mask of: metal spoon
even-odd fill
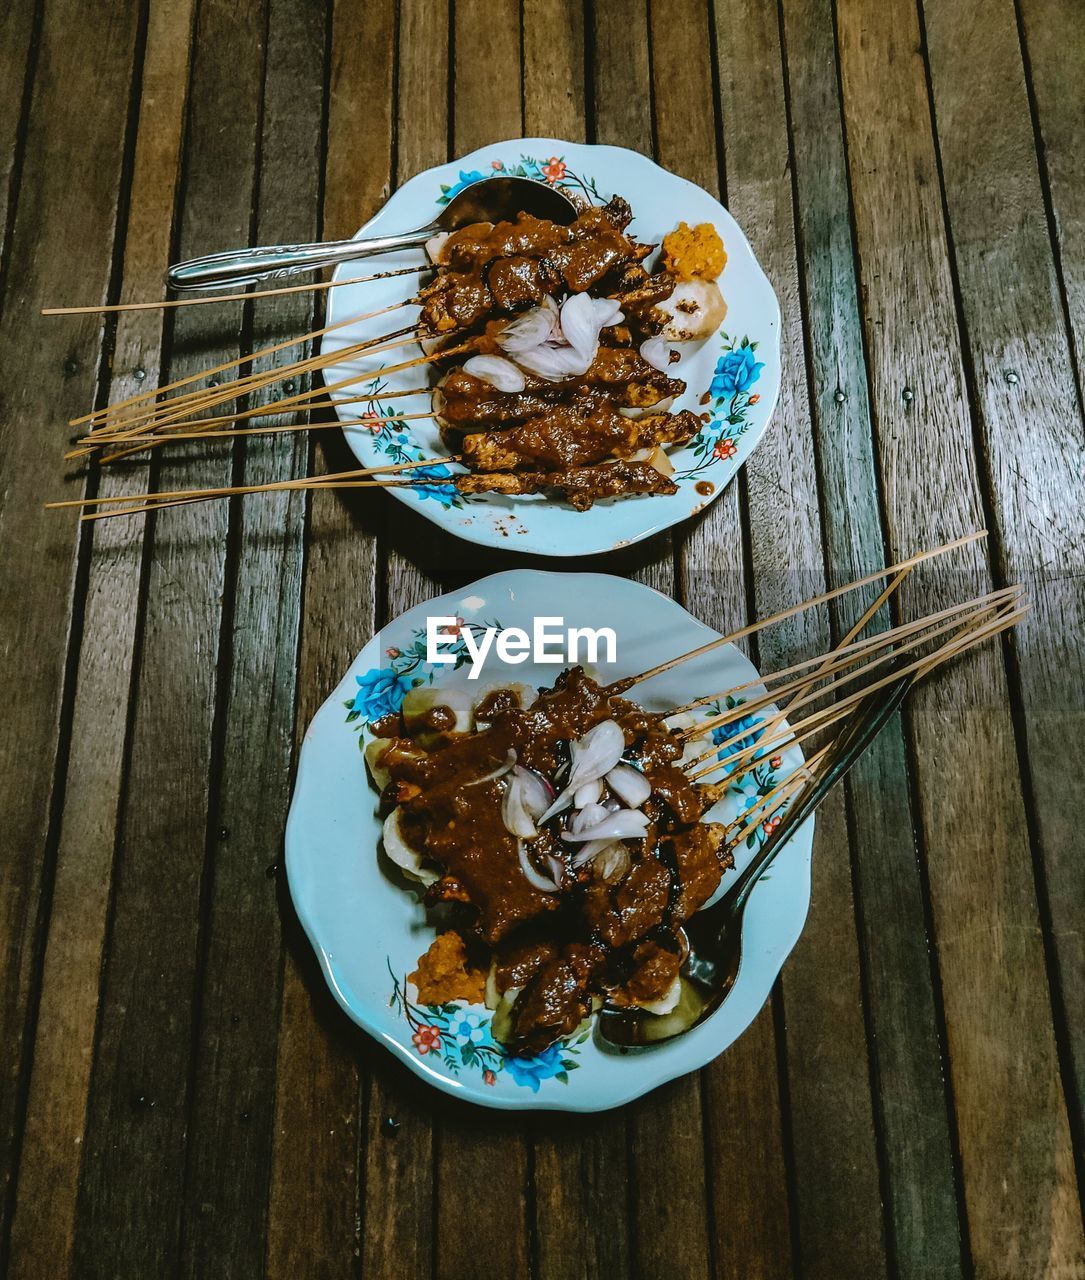
[[[694,1028],[722,1005],[736,980],[741,960],[743,916],[751,891],[775,857],[867,748],[892,715],[914,681],[914,672],[873,693],[846,725],[826,757],[824,770],[796,795],[776,829],[718,902],[693,916],[683,929],[690,948],[680,971],[682,991],[677,1007],[667,1015],[655,1015],[639,1010],[604,1005],[596,1022],[601,1039],[617,1047],[656,1045],[677,1038]]]
[[[453,231],[472,223],[510,220],[522,212],[566,225],[577,216],[577,208],[564,192],[553,186],[523,177],[497,176],[476,181],[461,190],[432,223],[411,232],[356,240],[346,240],[312,244],[260,247],[216,253],[172,265],[167,272],[168,287],[181,291],[214,287],[240,286],[290,276],[343,261],[349,261],[399,249],[421,246],[437,233]]]

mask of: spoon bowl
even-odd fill
[[[561,189],[535,180],[516,176],[496,175],[467,185],[453,197],[433,222],[415,230],[388,236],[298,245],[268,246],[229,251],[202,256],[171,266],[167,273],[167,286],[176,291],[243,286],[292,276],[327,266],[401,249],[422,246],[435,235],[452,232],[473,223],[506,221],[523,212],[567,226],[577,215],[576,205]]]
[[[640,1010],[604,1005],[597,1018],[597,1033],[602,1041],[620,1049],[651,1046],[674,1040],[703,1022],[725,1002],[737,979],[742,959],[743,915],[753,888],[785,845],[874,740],[903,699],[916,677],[909,673],[866,698],[832,744],[821,771],[814,775],[790,803],[775,831],[716,903],[692,916],[684,926],[684,943],[689,945],[680,972],[681,991],[677,1005],[669,1014],[657,1015]]]

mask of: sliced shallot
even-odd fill
[[[539,833],[534,821],[545,811],[550,799],[546,786],[539,776],[517,764],[508,780],[502,800],[502,819],[507,830],[512,834],[523,839],[535,839]]]
[[[644,341],[639,348],[639,353],[646,362],[658,371],[666,372],[670,363],[670,349],[662,335],[655,335]]]
[[[605,775],[605,782],[616,795],[630,808],[638,810],[651,795],[651,784],[644,774],[630,765],[620,762]]]
[[[502,777],[512,769],[516,762],[516,753],[512,750],[508,750],[504,763],[484,775],[464,784],[466,786],[475,786]]]
[[[574,808],[581,809],[588,805],[598,804],[601,800],[603,795],[603,784],[601,779],[596,779],[579,787],[574,794]]]
[[[641,837],[646,833],[649,819],[642,811],[627,809],[608,814],[604,820],[577,832],[565,831],[562,837],[569,842],[587,842],[608,837],[614,839],[633,839]]]
[[[584,359],[590,361],[597,351],[599,334],[602,325],[595,308],[593,300],[587,293],[572,294],[562,305],[560,312],[561,328],[565,341]]]
[[[474,356],[464,362],[463,370],[503,392],[516,393],[523,391],[526,385],[526,380],[521,369],[510,360],[500,356],[483,354]]]
[[[513,354],[530,350],[543,344],[554,336],[558,325],[558,308],[553,299],[547,296],[543,304],[521,314],[502,328],[497,337],[498,344],[505,350]]]
[[[540,825],[569,807],[578,789],[587,783],[604,776],[619,762],[625,749],[624,733],[616,721],[608,720],[595,726],[570,745],[571,765],[565,788],[539,819]]]
[[[519,863],[525,877],[534,888],[544,893],[553,893],[557,891],[558,887],[556,883],[542,874],[532,865],[526,845],[523,841],[518,841],[517,848]]]

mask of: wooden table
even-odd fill
[[[523,1277],[1079,1278],[1085,1274],[1081,1205],[1085,1047],[1084,669],[1085,6],[1070,0],[854,0],[584,0],[36,0],[15,0],[0,13],[0,352],[0,592],[5,704],[1,715],[0,1260],[15,1277]],[[723,197],[748,233],[780,296],[784,315],[784,394],[771,430],[742,475],[702,519],[598,567],[651,582],[721,629],[986,523],[992,536],[964,559],[969,586],[1026,582],[1035,608],[1013,639],[974,654],[924,688],[819,820],[811,917],[773,997],[746,1036],[712,1066],[612,1115],[515,1117],[454,1105],[410,1078],[335,1009],[292,910],[279,867],[293,761],[306,723],[377,625],[445,586],[518,561],[445,541],[382,494],[266,496],[87,526],[41,508],[43,499],[142,486],[146,473],[62,476],[70,417],[318,323],[320,301],[305,293],[240,307],[47,322],[41,304],[158,297],[166,262],[222,246],[348,235],[414,172],[503,136],[548,135],[636,147]],[[343,443],[324,436],[312,459],[300,438],[171,458],[156,477],[181,487],[266,480],[345,465]],[[756,657],[777,666],[823,647],[849,620],[845,609],[770,632]],[[915,610],[960,587],[949,575],[904,599]]]

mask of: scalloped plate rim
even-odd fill
[[[580,1098],[565,1085],[561,1094],[485,1092],[469,1078],[454,1078],[432,1068],[408,1048],[409,1036],[399,1038],[381,1028],[366,1011],[365,1002],[353,997],[322,942],[306,886],[299,882],[303,792],[307,778],[306,746],[323,721],[342,714],[340,695],[372,646],[379,647],[382,633],[393,629],[417,612],[474,594],[489,585],[517,579],[550,579],[563,585],[576,580],[612,580],[644,592],[676,610],[711,638],[720,635],[670,597],[646,584],[608,574],[532,569],[513,569],[498,572],[409,608],[374,634],[350,664],[344,676],[313,717],[306,730],[300,750],[284,840],[287,881],[293,903],[305,933],[318,958],[320,969],[338,1004],[357,1026],[394,1053],[413,1073],[445,1093],[491,1109],[595,1113],[620,1107],[712,1062],[744,1034],[767,1002],[780,972],[803,932],[809,908],[812,887],[811,870],[814,817],[809,818],[792,840],[788,853],[792,872],[800,872],[800,910],[776,939],[763,975],[764,992],[726,1041],[704,1053],[709,1031],[719,1014],[668,1048],[696,1045],[698,1051],[690,1056],[655,1050],[629,1056],[644,1062],[660,1064],[647,1081],[636,1072],[625,1089],[610,1089],[605,1097]],[[748,658],[735,648],[734,653],[756,673]]]
[[[605,532],[610,506],[599,505],[586,513],[568,513],[584,523],[573,526],[576,536],[563,539],[531,534],[530,523],[526,535],[499,532],[493,525],[502,515],[496,506],[490,520],[466,518],[433,502],[414,502],[408,493],[391,488],[391,496],[446,531],[476,544],[556,558],[608,553],[634,544],[695,517],[719,497],[753,453],[769,427],[778,404],[782,380],[781,311],[777,294],[742,227],[716,196],[634,149],[607,144],[596,144],[533,136],[495,141],[416,174],[402,184],[352,238],[360,239],[381,229],[401,197],[418,195],[428,184],[437,190],[443,178],[456,178],[460,169],[489,160],[507,149],[594,153],[649,166],[674,184],[712,202],[724,215],[729,264],[735,257],[736,242],[747,267],[751,268],[763,291],[768,333],[750,334],[772,357],[759,416],[740,440],[736,454],[711,495],[698,502],[696,492],[680,489],[679,494],[660,499],[634,499],[644,514],[637,528],[626,536],[592,536],[591,530],[601,516]],[[375,464],[356,449],[351,428],[358,420],[345,417],[335,405],[349,447],[363,466]],[[689,501],[666,518],[650,513],[684,494]],[[340,280],[358,271],[359,261],[339,263],[331,279]],[[518,504],[510,513],[517,519],[530,522],[532,506],[531,502]],[[332,289],[325,323],[335,324],[339,291]],[[349,328],[338,332],[328,345],[345,345]],[[348,398],[350,388],[328,394],[333,403]],[[324,370],[326,381],[334,380],[336,364]],[[636,215],[636,197],[630,199]],[[380,259],[361,260],[370,265]]]

